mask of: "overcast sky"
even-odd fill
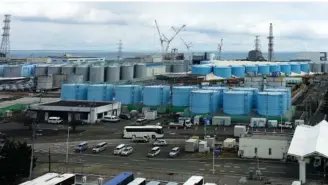
[[[186,28],[175,38],[170,47],[175,47],[182,51],[187,50],[179,36],[181,36],[187,43],[192,42],[194,51],[215,50],[221,38],[224,38],[223,51],[248,51],[254,47],[254,40],[256,35],[260,35],[262,51],[267,51],[269,27],[269,23],[273,22],[275,41],[275,51],[279,52],[286,51],[328,51],[328,28],[327,3],[268,3],[264,2],[240,3],[233,2],[229,3],[220,2],[210,3],[157,3],[125,3],[101,2],[97,3],[73,2],[64,3],[60,2],[30,3],[12,3],[0,1],[0,15],[2,20],[4,14],[8,13],[12,15],[11,30],[11,49],[32,50],[36,49],[49,50],[57,49],[62,50],[97,50],[116,51],[118,41],[122,39],[124,51],[160,51],[160,43],[154,22],[156,18],[162,33],[170,38],[174,33],[171,27],[179,27],[186,23]]]

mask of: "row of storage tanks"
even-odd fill
[[[75,65],[71,64],[63,65],[58,64],[56,65],[45,65],[47,64],[39,65],[0,65],[0,77],[34,77],[52,75],[52,76],[56,75],[77,76],[81,76],[83,79],[83,81],[89,81],[95,83],[111,82],[115,82],[121,80],[132,80],[135,78],[143,78],[147,76],[147,67],[143,62],[138,64],[111,65],[106,66],[102,65],[87,65],[89,64],[81,65]]]
[[[176,86],[172,87],[172,92],[170,87],[161,85],[153,86],[127,85],[89,84],[63,84],[62,89],[61,98],[64,100],[78,100],[101,101],[119,101],[124,105],[129,105],[142,103],[145,106],[166,106],[170,104],[174,107],[190,107],[190,111],[195,114],[211,114],[223,110],[224,113],[231,115],[247,115],[254,109],[256,109],[259,115],[271,116],[277,116],[285,114],[291,106],[291,92],[289,88],[283,89],[265,89],[262,93],[256,88],[244,88],[240,87],[230,89],[226,87],[219,87],[211,86],[199,88],[194,86]]]
[[[299,74],[312,72],[313,73],[328,73],[328,62],[311,62],[307,63],[303,62],[303,63],[298,62],[282,63],[263,64],[245,65],[234,65],[224,66],[217,63],[213,64],[213,62],[209,61],[202,61],[200,65],[192,65],[192,74],[206,75],[212,73],[217,76],[224,78],[230,78],[233,76],[242,78],[248,75],[254,76],[259,75],[265,75],[280,76],[280,73],[284,73],[286,75],[290,75],[293,73]]]

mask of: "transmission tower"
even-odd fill
[[[9,34],[10,28],[10,21],[11,23],[10,17],[12,17],[8,14],[5,15],[4,24],[2,38],[2,40],[0,48],[0,61],[7,61],[9,59],[10,51],[10,42],[9,37],[10,39],[10,32]]]
[[[123,45],[122,40],[119,40],[118,47],[118,53],[117,60],[120,61],[122,56],[122,52],[123,46],[122,48]]]
[[[220,44],[218,44],[218,57],[217,55],[218,60],[221,60],[221,56],[223,44],[223,40],[222,38]]]
[[[273,39],[274,41],[273,31],[273,27],[272,23],[270,23],[269,32],[269,36],[267,37],[269,41],[268,44],[268,61],[272,61],[274,52],[274,44]]]

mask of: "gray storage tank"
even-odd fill
[[[67,75],[66,82],[69,83],[73,84],[78,83],[83,83],[84,81],[84,76],[82,75],[69,75],[68,77]]]
[[[114,65],[110,66],[106,66],[105,69],[105,77],[106,75],[105,80],[107,82],[116,82],[120,80],[120,66]]]
[[[134,78],[143,78],[147,77],[147,69],[146,64],[140,63],[139,64],[135,64],[134,67]]]
[[[62,66],[60,65],[52,65],[48,66],[48,69],[47,74],[50,75],[57,75],[61,74],[61,70]]]
[[[185,65],[182,63],[174,63],[172,66],[172,72],[175,73],[181,73],[185,72]]]
[[[165,70],[166,73],[171,73],[173,71],[172,66],[172,64],[170,63],[166,63],[165,66],[166,67]]]
[[[93,83],[103,83],[104,81],[104,66],[100,65],[92,65],[90,68],[89,81]]]
[[[56,88],[60,88],[61,86],[64,82],[66,78],[66,75],[54,75],[53,78],[53,87]]]
[[[89,81],[89,65],[85,64],[86,65],[82,65],[76,66],[75,71],[75,75],[82,75],[83,77],[83,81]]]
[[[314,63],[313,64],[313,73],[321,73],[322,71],[322,63],[320,62],[316,62]]]
[[[4,68],[4,77],[21,77],[21,66],[19,65],[6,65]]]
[[[121,80],[133,80],[134,74],[134,69],[133,65],[129,64],[125,64],[121,66]]]
[[[49,65],[44,64],[42,65],[36,65],[35,70],[34,76],[39,77],[37,76],[42,76],[47,75],[48,67]]]
[[[62,71],[60,72],[64,75],[68,76],[74,74],[75,70],[75,65],[69,64],[67,65],[62,66]]]

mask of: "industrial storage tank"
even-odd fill
[[[84,76],[82,75],[70,75],[66,77],[66,82],[69,83],[80,83],[84,82]]]
[[[35,70],[34,76],[38,77],[39,76],[44,76],[48,74],[48,67],[49,65],[44,64],[42,65],[36,65]]]
[[[33,67],[35,66],[31,65],[22,65],[21,68],[21,76],[24,77],[31,77],[33,73]]]
[[[160,106],[167,105],[170,101],[170,87],[168,86],[145,86],[143,89],[143,104],[146,106]]]
[[[19,65],[6,65],[4,68],[4,77],[21,77],[21,66]]]
[[[61,87],[61,99],[64,100],[76,100],[76,84],[63,84]]]
[[[252,109],[252,93],[248,91],[225,91],[223,95],[223,112],[230,115],[244,115],[249,114]]]
[[[258,74],[261,75],[269,75],[270,73],[270,69],[269,65],[261,64],[259,64],[258,67]]]
[[[140,103],[141,99],[141,97],[142,87],[139,85],[118,85],[114,87],[115,97],[115,101],[119,101],[120,102],[124,105],[128,105]]]
[[[219,108],[222,108],[223,102],[223,92],[227,91],[228,90],[230,89],[228,87],[216,86],[203,86],[202,89],[213,90],[218,91],[220,92],[219,97]]]
[[[116,82],[120,80],[120,66],[114,65],[110,66],[106,66],[105,69],[105,81],[108,82]]]
[[[48,67],[47,74],[50,75],[57,75],[61,74],[61,70],[62,66],[60,65],[51,65],[49,66]]]
[[[172,66],[172,64],[170,63],[166,63],[165,66],[165,72],[167,73],[171,73],[173,71]]]
[[[310,69],[309,63],[300,63],[301,69],[301,71],[305,73],[309,73],[309,67]],[[327,73],[328,71],[328,65],[327,67]]]
[[[281,72],[287,75],[290,75],[291,73],[291,65],[287,63],[282,63],[280,64]]]
[[[39,90],[52,89],[53,87],[53,76],[38,76],[37,79],[36,89]]]
[[[106,95],[107,91],[106,93],[107,88],[106,84],[91,84],[88,86],[87,99],[87,100],[92,101],[105,101],[106,99]]]
[[[322,63],[320,62],[317,62],[313,63],[313,73],[322,73]]]
[[[108,84],[106,86],[106,97],[105,101],[113,101],[114,95],[114,85]]]
[[[207,75],[211,73],[212,73],[213,69],[214,68],[210,65],[194,65],[193,64],[191,73],[194,74],[203,75]]]
[[[324,73],[328,73],[328,62],[324,62],[322,65],[322,72]]]
[[[232,74],[232,70],[231,67],[227,66],[215,66],[214,65],[213,70],[214,75],[224,78],[231,78]]]
[[[66,76],[64,75],[54,75],[53,78],[53,87],[56,88],[60,88],[62,84],[66,81]]]
[[[172,66],[172,72],[175,73],[182,73],[187,71],[185,71],[185,67],[184,63],[174,63]]]
[[[104,73],[105,71],[104,66],[100,65],[93,65],[90,67],[89,80],[92,83],[103,83],[104,81]]]
[[[246,91],[251,93],[252,97],[252,108],[256,108],[257,102],[257,94],[259,91],[259,89],[258,88],[246,87],[248,88],[240,87],[235,87],[237,88],[232,88],[233,91]]]
[[[143,78],[147,77],[147,69],[146,64],[140,63],[136,64],[134,66],[134,78]]]
[[[266,92],[281,92],[286,94],[286,100],[287,110],[289,110],[291,108],[292,104],[291,100],[292,98],[291,89],[289,88],[268,88],[263,90]]]
[[[286,94],[281,92],[259,92],[257,98],[257,112],[259,115],[266,116],[281,116],[285,114],[287,110],[286,99]]]
[[[62,66],[61,73],[67,76],[74,74],[75,74],[75,65],[69,64],[67,65]]]
[[[89,65],[78,65],[80,66],[76,66],[75,70],[75,74],[78,75],[82,75],[83,77],[83,81],[89,81],[89,74],[90,70],[89,72],[90,68]]]
[[[314,68],[314,62],[309,62],[309,71],[312,72],[313,72]]]
[[[87,84],[77,84],[76,87],[76,100],[87,100],[88,86]]]
[[[0,77],[3,77],[4,75],[4,69],[5,65],[0,65]]]
[[[192,92],[191,90],[190,101],[190,109],[192,113],[197,114],[205,114],[217,112],[219,109],[219,99],[220,93],[219,91],[211,90],[193,90]]]
[[[269,67],[270,73],[282,72],[281,71],[280,65],[274,64],[270,64]]]
[[[232,75],[240,78],[243,77],[245,77],[245,67],[243,66],[231,66],[232,71]]]
[[[121,66],[121,80],[133,80],[134,74],[134,69],[133,65],[127,64],[125,64]]]
[[[193,86],[176,86],[172,88],[172,106],[179,107],[186,107],[190,105],[190,94],[192,90],[196,89],[197,88]]]
[[[259,68],[255,65],[245,65],[245,73],[248,75],[254,76],[257,75],[258,69]]]
[[[301,72],[301,67],[300,63],[290,63],[291,67],[291,71],[294,73],[300,74]]]

